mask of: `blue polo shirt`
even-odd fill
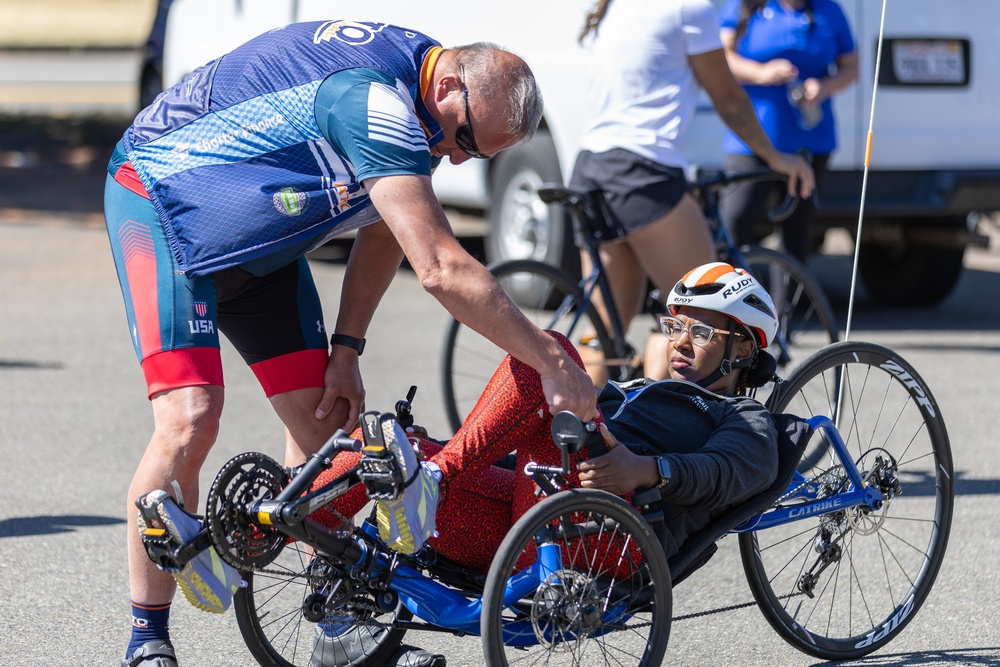
[[[789,60],[798,69],[800,80],[825,77],[840,56],[855,51],[855,44],[848,21],[839,5],[832,0],[808,0],[812,8],[812,22],[805,11],[789,10],[777,0],[767,0],[766,4],[750,17],[745,31],[736,43],[737,51],[743,57],[761,62],[782,58]],[[832,152],[836,146],[835,124],[831,99],[822,102],[823,119],[814,128],[806,130],[799,124],[799,111],[789,102],[786,85],[768,86],[746,85],[745,89],[752,102],[761,125],[775,146],[781,151],[790,152],[805,148],[814,154],[826,155]],[[730,0],[720,14],[721,25],[724,30],[736,31],[741,0]],[[732,131],[727,131],[723,145],[724,152],[746,154],[753,153]]]

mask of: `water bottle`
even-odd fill
[[[804,85],[799,79],[795,79],[787,83],[788,100],[799,112],[799,123],[802,128],[806,130],[810,130],[817,126],[823,117],[823,112],[821,106],[803,106],[804,92]]]

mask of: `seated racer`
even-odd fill
[[[667,302],[669,314],[660,318],[660,328],[667,339],[668,380],[641,380],[626,384],[609,383],[596,398],[604,448],[585,447],[571,457],[574,470],[566,481],[568,486],[601,489],[623,496],[638,488],[659,487],[665,516],[664,550],[668,557],[676,553],[687,536],[708,524],[715,515],[765,490],[777,477],[777,430],[769,412],[759,402],[746,396],[747,377],[777,333],[777,318],[771,298],[751,275],[718,261],[691,270],[673,288]],[[425,437],[411,439],[397,423],[385,436],[387,446],[404,466],[406,477],[419,476],[395,502],[376,501],[380,536],[392,548],[409,554],[419,550],[426,541],[440,553],[465,567],[486,572],[506,532],[537,501],[533,479],[520,472],[528,461],[558,466],[562,456],[551,440],[551,420],[538,373],[513,357],[504,359],[462,427],[446,445]],[[336,527],[355,515],[369,502],[361,484],[310,517]],[[318,632],[316,653],[337,654],[339,660],[315,664],[334,665],[361,643],[351,634]],[[321,486],[356,465],[361,454],[341,453],[314,484]],[[517,462],[513,470],[492,465],[514,450]],[[574,346],[562,334],[552,334],[580,365]]]

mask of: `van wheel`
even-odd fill
[[[547,183],[562,183],[562,176],[553,141],[549,133],[542,130],[535,135],[530,142],[518,145],[501,153],[494,161],[491,171],[492,203],[489,212],[490,229],[485,246],[486,260],[492,264],[502,261],[516,259],[533,259],[561,267],[574,276],[579,275],[579,254],[573,242],[571,228],[567,216],[559,206],[547,206],[537,195],[538,188]]]
[[[890,246],[869,242],[863,242],[860,251],[858,270],[873,301],[890,306],[934,306],[949,295],[957,283],[963,268],[964,247],[938,247],[908,243]]]

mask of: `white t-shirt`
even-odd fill
[[[617,148],[626,149],[666,166],[687,167],[686,161],[677,148],[677,144],[695,112],[699,94],[699,87],[686,57],[722,48],[719,33],[719,20],[710,0],[613,0],[599,28],[598,36],[592,46],[591,79],[588,92],[589,123],[580,144],[581,149],[598,153]]]

